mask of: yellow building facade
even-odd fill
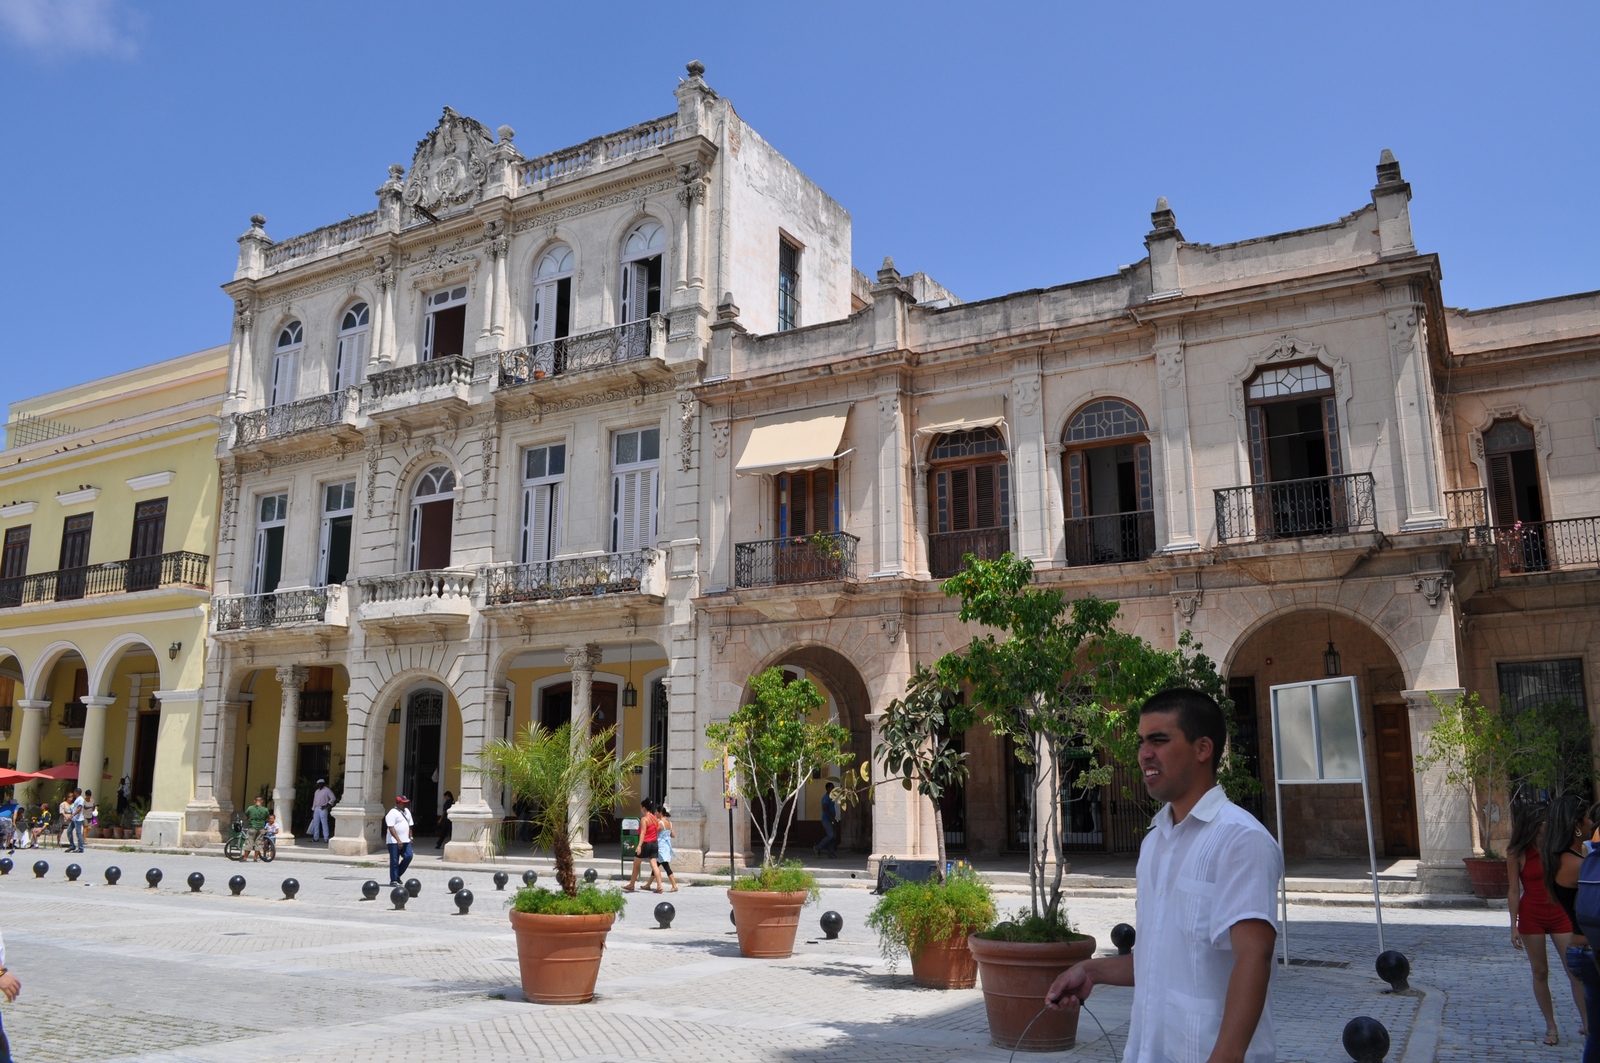
[[[183,811],[193,795],[218,498],[218,474],[214,450],[227,374],[227,348],[220,346],[11,404],[0,467],[0,759],[24,772],[78,762],[80,784],[94,793],[103,825],[140,822],[144,842],[175,845],[181,837]],[[54,802],[70,782],[37,782],[18,788],[20,800]],[[117,789],[126,780],[133,813],[116,821]]]

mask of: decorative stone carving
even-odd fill
[[[1170,389],[1179,387],[1183,382],[1184,350],[1182,346],[1167,347],[1156,352],[1157,367],[1163,386]]]
[[[730,630],[726,627],[713,627],[710,632],[710,638],[715,652],[720,654],[726,646]]]
[[[592,644],[586,644],[582,646],[565,648],[564,658],[569,667],[574,671],[591,673],[602,663],[603,655],[599,646]]]
[[[880,628],[885,637],[888,644],[892,646],[900,639],[904,626],[904,618],[899,615],[883,617],[880,621]]]
[[[413,276],[442,275],[453,267],[467,263],[476,264],[476,257],[465,252],[465,248],[474,241],[466,234],[451,243],[443,245],[437,244],[430,247],[419,256],[410,259],[407,263]]]
[[[1019,415],[1031,417],[1037,413],[1040,407],[1041,391],[1040,380],[1036,377],[1018,378],[1013,381],[1013,392],[1016,411]]]
[[[1446,592],[1450,581],[1449,573],[1434,573],[1416,577],[1416,587],[1425,597],[1431,607],[1438,607],[1441,599]]]
[[[239,298],[234,300],[235,307],[234,320],[234,328],[241,332],[249,332],[253,322],[253,313],[250,299]]]
[[[1285,334],[1276,338],[1272,343],[1258,352],[1255,362],[1260,363],[1278,360],[1325,359],[1325,351],[1322,345],[1309,343],[1289,334]]]
[[[671,190],[677,183],[673,178],[666,178],[638,185],[606,196],[583,200],[577,203],[548,212],[537,213],[516,223],[513,231],[520,233],[537,228],[552,227],[571,218],[601,210],[625,203],[637,202],[650,195]]]
[[[679,446],[681,469],[687,473],[693,466],[693,429],[697,402],[692,392],[682,391],[676,396],[680,407],[679,422]]]
[[[1197,612],[1203,601],[1204,591],[1198,588],[1191,591],[1175,595],[1172,600],[1173,607],[1180,613],[1186,626],[1190,626]]]
[[[720,459],[726,457],[728,453],[731,430],[731,424],[724,422],[711,426],[713,454]]]
[[[489,176],[489,159],[494,147],[493,135],[483,124],[445,107],[438,126],[419,142],[402,190],[402,199],[409,206],[436,212],[480,200]]]
[[[365,493],[365,517],[371,518],[374,508],[377,478],[377,471],[382,449],[382,441],[376,441],[367,450],[367,463]]]
[[[487,501],[491,482],[493,478],[498,438],[498,432],[496,426],[492,424],[480,435],[480,442],[482,466],[482,474],[480,499]]]

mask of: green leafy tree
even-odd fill
[[[651,750],[643,749],[619,758],[614,748],[614,727],[586,735],[565,725],[550,731],[532,723],[515,740],[493,739],[485,743],[479,754],[479,766],[465,765],[464,769],[491,779],[510,790],[514,799],[530,803],[536,845],[552,851],[559,888],[571,899],[579,894],[573,858],[571,828],[573,821],[587,825],[593,808],[613,808],[627,796],[630,779],[645,763]]]
[[[1423,738],[1423,748],[1414,761],[1419,772],[1439,767],[1445,771],[1445,783],[1462,790],[1477,820],[1480,841],[1486,858],[1499,859],[1500,855],[1490,848],[1490,815],[1494,794],[1508,783],[1514,768],[1520,759],[1516,731],[1507,715],[1483,704],[1476,693],[1460,695],[1448,700],[1430,692],[1430,699],[1439,715],[1438,720]]]
[[[1570,793],[1588,796],[1592,788],[1594,772],[1590,741],[1591,727],[1585,711],[1568,699],[1552,700],[1514,709],[1509,698],[1501,696],[1501,716],[1508,720],[1515,747],[1508,768],[1512,788],[1555,795]]]
[[[707,725],[707,743],[719,756],[704,763],[705,771],[719,770],[725,757],[736,758],[735,791],[747,804],[752,822],[761,840],[763,867],[775,867],[783,861],[792,824],[806,786],[814,774],[827,766],[848,764],[854,757],[848,750],[850,732],[839,724],[811,722],[810,713],[826,706],[826,699],[814,683],[804,678],[786,682],[782,668],[774,667],[750,678],[751,701],[734,712],[727,721]]]
[[[903,789],[916,791],[933,802],[934,831],[937,842],[937,872],[942,881],[946,855],[941,801],[947,791],[962,784],[970,774],[965,752],[957,748],[954,736],[971,726],[974,714],[963,703],[958,691],[942,684],[937,671],[918,664],[908,684],[905,698],[894,699],[887,707],[880,728],[881,740],[873,753],[891,775],[898,775]]]

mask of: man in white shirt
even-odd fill
[[[9,971],[5,964],[5,951],[3,939],[0,939],[0,994],[3,994],[7,1002],[14,1002],[20,991],[20,983],[16,976]],[[0,1022],[0,1063],[13,1063],[3,1026],[3,1022]]]
[[[310,830],[312,840],[328,841],[331,834],[330,811],[336,802],[336,796],[324,779],[319,779],[313,797],[312,814]]]
[[[1226,742],[1226,719],[1215,701],[1196,690],[1168,690],[1154,696],[1141,708],[1138,759],[1149,794],[1164,803],[1143,841],[1137,868],[1136,914],[1138,939],[1133,955],[1089,959],[1058,976],[1045,998],[1051,1008],[1078,1008],[1097,984],[1133,986],[1135,992],[1124,1063],[1272,1063],[1275,1047],[1268,995],[1274,964],[1276,890],[1282,870],[1281,850],[1259,821],[1229,801],[1216,781],[1216,764]]]
[[[390,858],[391,886],[403,885],[401,878],[413,859],[412,843],[413,822],[409,807],[409,799],[403,795],[396,795],[395,806],[384,816],[385,838]]]

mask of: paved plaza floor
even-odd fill
[[[899,1061],[1005,1060],[1007,1053],[989,1047],[981,993],[913,989],[907,970],[888,972],[863,921],[874,899],[865,889],[835,888],[805,912],[795,957],[775,962],[739,957],[723,888],[691,885],[669,896],[678,912],[671,930],[658,930],[650,912],[661,898],[639,893],[611,936],[594,1004],[559,1008],[532,1005],[521,999],[505,894],[495,891],[488,871],[413,870],[424,889],[403,911],[359,899],[362,881],[387,879],[386,865],[282,860],[270,865],[231,863],[219,857],[92,850],[80,857],[49,850],[49,875],[33,878],[34,853],[17,853],[15,870],[0,879],[0,916],[9,964],[24,982],[23,996],[3,1013],[17,1063],[104,1060],[236,1063],[564,1060],[587,1061]],[[1295,905],[1291,910],[1291,954],[1300,961],[1281,971],[1273,989],[1281,1060],[1346,1061],[1339,1035],[1351,1016],[1380,1018],[1394,1038],[1389,1060],[1494,1061],[1577,1060],[1576,1016],[1564,984],[1555,986],[1567,1043],[1545,1049],[1522,955],[1511,951],[1505,911],[1415,908],[1386,910],[1387,942],[1410,956],[1420,996],[1388,996],[1371,970],[1377,942],[1368,909]],[[1086,1016],[1076,1050],[1031,1058],[1110,1062],[1121,1057],[1130,990],[1100,989],[1089,1002],[1112,1042]],[[1106,949],[1112,924],[1133,919],[1132,900],[1118,896],[1072,898],[1072,917]],[[458,916],[444,886],[449,874],[461,874],[477,897],[470,915]],[[827,942],[816,928],[821,911],[832,908],[846,919],[840,939]],[[291,874],[301,882],[297,900],[281,900],[280,881]],[[225,882],[235,872],[249,879],[244,896],[230,896]],[[165,874],[158,889],[145,888],[144,871],[155,865]],[[124,872],[119,886],[106,886],[103,870],[114,862]],[[69,884],[62,871],[75,858],[84,868],[80,881]],[[197,895],[184,882],[193,870],[207,879]]]

